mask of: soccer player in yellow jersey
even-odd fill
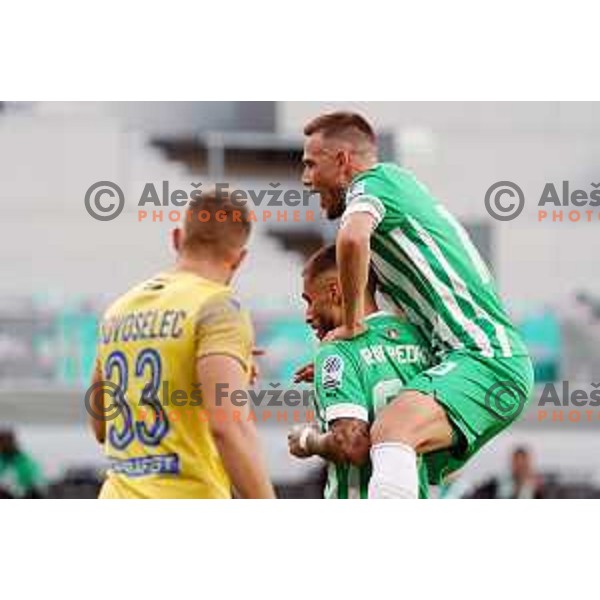
[[[274,492],[268,476],[255,426],[248,406],[232,406],[230,393],[247,388],[252,365],[253,333],[248,316],[240,307],[229,284],[245,255],[250,226],[245,209],[233,206],[228,199],[205,194],[190,203],[183,227],[173,230],[173,243],[178,256],[174,268],[133,287],[108,308],[99,327],[98,356],[91,402],[91,425],[111,464],[99,498],[232,498],[232,487],[241,498],[274,498]]]

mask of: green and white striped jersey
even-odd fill
[[[464,349],[475,351],[486,357],[527,356],[527,351],[518,333],[509,319],[495,288],[491,275],[465,230],[457,221],[410,172],[390,163],[380,163],[355,177],[346,195],[347,206],[342,219],[341,228],[349,215],[358,212],[369,212],[375,219],[376,226],[371,237],[371,261],[378,278],[380,291],[415,324],[437,352]]]
[[[356,418],[372,424],[378,411],[396,397],[406,382],[431,365],[431,352],[426,342],[416,328],[392,314],[380,312],[368,316],[365,320],[368,327],[367,331],[353,339],[327,342],[320,345],[315,361],[315,411],[324,433],[332,422],[340,418]],[[328,477],[325,493],[325,498],[367,498],[371,467],[370,462],[360,467],[344,464],[328,463]],[[419,470],[420,482],[420,497],[426,498],[428,494],[427,472],[424,462],[420,462]]]

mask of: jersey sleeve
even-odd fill
[[[213,355],[222,355],[229,356],[237,360],[247,372],[250,368],[253,336],[249,315],[240,305],[230,292],[215,296],[206,302],[200,309],[197,314],[195,327],[196,353],[197,358]]]
[[[340,226],[343,227],[350,215],[358,213],[368,213],[374,218],[374,229],[380,226],[386,214],[386,209],[378,182],[376,178],[367,176],[352,185],[349,189],[346,195],[346,209],[343,213]]]
[[[354,418],[369,422],[368,402],[364,392],[359,371],[355,362],[343,349],[339,344],[328,344],[320,346],[315,361],[315,395],[323,419],[328,424],[339,418]]]

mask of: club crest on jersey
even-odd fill
[[[344,362],[342,357],[338,355],[330,355],[325,360],[322,367],[322,384],[325,389],[330,389],[338,387],[341,383],[344,367]]]

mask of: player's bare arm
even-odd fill
[[[374,218],[370,213],[357,212],[349,215],[338,233],[336,244],[341,288],[343,299],[343,324],[335,329],[327,335],[326,340],[347,339],[354,337],[365,329],[362,323],[364,316],[364,297],[368,279],[370,256],[370,238],[374,225]]]
[[[369,425],[364,421],[354,418],[341,418],[333,421],[328,432],[322,434],[315,428],[309,425],[291,430],[288,436],[288,444],[290,453],[299,458],[305,458],[316,455],[328,461],[339,463],[348,463],[359,466],[365,463],[369,456],[370,442]]]
[[[95,386],[101,382],[102,378],[98,363],[97,362],[92,375],[91,387],[95,390],[90,399],[91,405],[91,409],[89,412],[88,420],[96,439],[98,443],[103,444],[105,440],[106,428],[106,421],[100,417],[105,414],[104,399],[104,395],[102,389],[95,389]]]
[[[250,378],[249,382],[251,386],[255,384],[261,377],[261,371],[259,366],[256,360],[257,357],[261,357],[265,355],[265,350],[261,348],[253,348],[252,353],[252,358],[253,358],[250,371]]]
[[[312,383],[314,380],[314,363],[311,362],[297,369],[294,374],[293,383]]]
[[[226,389],[233,391],[246,388],[247,375],[237,359],[224,355],[209,355],[197,360],[197,378],[202,390],[203,405],[207,412],[212,434],[226,469],[237,492],[242,498],[275,498],[274,491],[269,479],[263,453],[255,426],[248,418],[249,406],[235,407],[226,396],[225,400],[219,394],[219,404],[216,400],[218,385],[228,384]]]

